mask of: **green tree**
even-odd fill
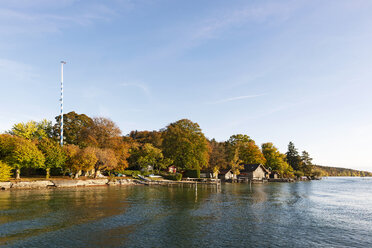
[[[296,171],[302,171],[302,166],[301,157],[298,152],[297,148],[294,146],[293,142],[290,142],[288,146],[288,150],[286,154],[287,161],[290,166]]]
[[[85,114],[78,114],[73,111],[63,115],[64,121],[64,142],[68,144],[72,144],[77,145],[80,147],[85,147],[89,145],[87,143],[90,138],[90,131],[93,125],[93,120]],[[53,127],[53,134],[55,138],[60,137],[60,132],[61,116],[56,116],[56,123]]]
[[[11,172],[12,168],[8,165],[5,163],[1,161],[0,162],[0,182],[3,181],[8,181],[10,178],[12,174]]]
[[[264,156],[266,160],[265,164],[266,168],[270,168],[273,172],[277,172],[278,173],[282,176],[290,176],[293,174],[293,170],[290,166],[286,161],[286,159],[285,155],[280,153],[278,149],[271,143],[266,143],[262,144],[262,151]]]
[[[140,169],[147,168],[148,166],[152,166],[155,170],[159,170],[167,168],[167,167],[173,163],[173,161],[172,160],[168,158],[164,158],[162,151],[162,150],[155,147],[151,144],[149,143],[145,143],[145,144],[138,147],[132,150],[131,162],[134,167]]]
[[[16,179],[20,179],[21,168],[43,168],[45,160],[44,156],[41,151],[37,148],[35,144],[30,141],[20,137],[4,134],[6,135],[0,135],[0,160],[6,163],[16,170]]]
[[[54,140],[46,138],[45,138],[40,141],[37,145],[39,149],[43,154],[45,158],[45,162],[44,167],[46,171],[46,178],[48,179],[50,176],[50,169],[53,168],[61,168],[62,170],[62,167],[66,159],[65,153],[58,143]]]
[[[240,160],[242,160],[242,163],[249,164],[255,164],[259,163],[261,164],[265,164],[265,158],[260,149],[250,137],[246,135],[240,134],[236,134],[238,135],[232,135],[230,138],[226,143],[227,146],[229,151],[229,155],[230,159],[235,155],[235,150],[238,149],[239,157]]]
[[[52,123],[45,119],[39,122],[31,121],[24,123],[20,123],[14,124],[11,130],[7,132],[7,133],[30,140],[40,139],[45,138],[50,138],[52,135]]]
[[[310,177],[312,174],[313,166],[312,162],[312,158],[310,156],[308,152],[304,151],[303,150],[301,158],[302,164],[302,170],[305,176],[306,176]]]
[[[186,119],[182,119],[167,126],[167,127],[163,134],[164,135],[163,144],[162,144],[164,156],[174,161],[174,165],[181,171],[190,170],[199,170],[204,167],[208,165],[209,156],[208,151],[208,143],[201,129],[198,124]]]

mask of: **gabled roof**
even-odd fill
[[[224,175],[231,171],[232,170],[227,169],[225,170],[220,170],[218,174],[220,175]]]
[[[240,171],[243,172],[252,172],[256,170],[257,168],[261,166],[262,169],[268,173],[269,173],[269,169],[268,171],[262,164],[242,164],[244,165],[244,169]]]

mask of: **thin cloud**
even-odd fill
[[[145,84],[139,83],[122,83],[119,85],[126,87],[134,87],[139,89],[145,93],[146,95],[150,95],[150,93],[149,89]]]
[[[259,22],[278,21],[287,20],[292,13],[297,9],[300,4],[294,2],[288,3],[283,4],[274,2],[274,3],[263,4],[257,5],[248,5],[242,8],[231,11],[226,11],[225,13],[221,13],[222,17],[220,16],[212,18],[205,19],[204,21],[201,21],[202,25],[196,28],[193,32],[192,39],[195,40],[202,40],[214,38],[221,32],[233,26],[237,26],[251,22],[255,23]]]
[[[239,96],[235,97],[227,98],[212,102],[208,103],[209,104],[218,104],[234,101],[245,99],[255,98],[258,97],[266,95],[267,94],[257,94],[255,95],[251,95]]]
[[[7,24],[6,26],[0,27],[0,33],[5,34],[19,34],[30,33],[61,32],[64,28],[74,27],[75,25],[86,26],[91,25],[99,21],[108,21],[117,15],[116,11],[102,4],[85,4],[83,8],[81,6],[71,13],[66,14],[64,15],[51,13],[44,9],[36,3],[35,8],[40,10],[36,13],[34,11],[30,11],[26,9],[8,8],[0,7],[0,21]]]

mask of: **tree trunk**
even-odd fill
[[[18,167],[16,170],[16,179],[20,179],[20,170]]]
[[[95,170],[94,174],[94,178],[97,178],[100,173],[100,170],[96,169],[98,170]]]
[[[49,179],[50,177],[50,168],[46,168],[46,179]]]
[[[75,175],[75,179],[78,179],[80,174],[81,174],[81,170],[79,170]]]

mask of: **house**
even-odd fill
[[[240,173],[238,176],[239,179],[248,180],[261,180],[266,179],[269,177],[270,171],[265,168],[262,164],[244,164],[244,169],[240,171]]]
[[[236,175],[230,170],[221,170],[220,172],[219,170],[218,177],[218,178],[225,181],[227,180],[231,180],[236,179]]]
[[[201,171],[200,172],[200,178],[217,178],[218,176],[218,170],[217,172],[213,172],[209,170],[203,170]]]
[[[173,165],[168,168],[168,172],[171,173],[175,174],[177,171],[177,170],[176,166]]]
[[[279,178],[279,174],[280,173],[271,171],[269,178],[274,179],[275,179]]]

